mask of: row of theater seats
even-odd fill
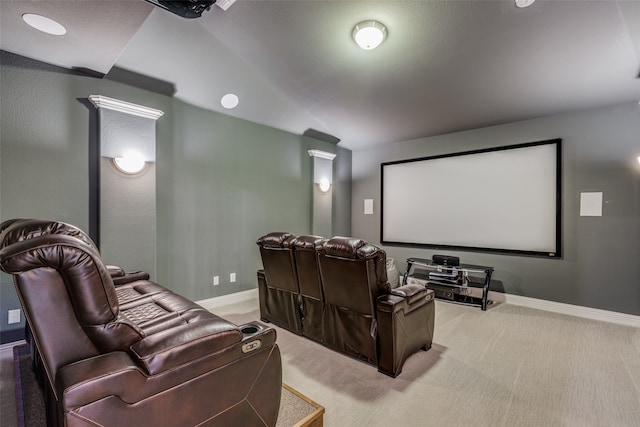
[[[151,281],[145,272],[127,273],[116,267],[104,265],[94,244],[86,234],[73,225],[52,221],[15,219],[0,223],[0,270],[11,274],[26,317],[35,359],[35,370],[44,394],[48,426],[190,426],[203,425],[274,426],[278,416],[281,392],[282,368],[275,330],[255,322],[238,326],[210,312],[191,301]]]
[[[261,237],[258,242],[264,269],[257,271],[261,319],[318,342],[327,347],[377,366],[379,371],[393,377],[400,373],[406,359],[420,349],[427,350],[432,346],[435,310],[433,292],[419,285],[407,285],[392,289],[387,279],[386,254],[383,249],[359,239],[342,237],[328,239],[318,236],[296,236],[286,232],[274,232]]]

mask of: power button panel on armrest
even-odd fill
[[[260,340],[254,340],[249,342],[242,345],[242,352],[244,353],[248,353],[256,350],[260,348],[262,344]]]

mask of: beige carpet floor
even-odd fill
[[[338,354],[306,339],[278,328],[278,341],[283,357],[283,381],[326,408],[324,418],[326,427],[351,426],[440,426],[444,427],[489,426],[517,426],[640,427],[640,329],[593,321],[505,304],[495,305],[485,312],[477,308],[437,301],[434,346],[430,351],[416,353],[406,363],[403,371],[395,380],[379,373],[374,367]],[[11,348],[2,346],[0,356],[2,361],[0,423],[3,427],[15,425],[15,405],[12,380]],[[257,300],[220,308],[212,311],[239,324],[258,319]]]
[[[283,381],[326,408],[324,426],[517,426],[640,427],[640,329],[584,319],[505,304],[496,304],[484,313],[478,308],[437,301],[434,346],[427,352],[419,352],[408,359],[401,374],[393,379],[379,373],[374,367],[338,354],[306,339],[277,327],[279,345],[283,356]],[[212,310],[239,324],[258,319],[257,301]]]

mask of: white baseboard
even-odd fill
[[[220,296],[198,301],[195,302],[208,310],[215,310],[215,309],[225,305],[243,302],[258,299],[258,288],[248,290],[234,293]]]
[[[25,340],[19,340],[17,341],[5,343],[0,345],[0,351],[3,351],[11,349],[15,346],[23,344],[27,344]]]
[[[527,307],[552,312],[584,318],[612,323],[631,327],[640,328],[640,316],[575,305],[521,296],[489,291],[489,299],[496,302],[503,302],[508,304]]]

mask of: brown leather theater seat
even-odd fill
[[[296,269],[300,292],[300,318],[302,335],[318,342],[323,342],[323,316],[325,301],[324,295],[318,267],[317,254],[318,249],[327,240],[319,236],[301,236],[295,239],[294,246],[294,256]]]
[[[269,322],[271,313],[278,311],[278,317],[288,319],[287,324],[273,323],[320,342],[327,347],[377,366],[379,371],[393,377],[399,374],[407,358],[421,349],[427,350],[432,346],[435,314],[434,293],[419,285],[406,285],[392,290],[387,279],[386,254],[383,249],[359,239],[338,237],[326,240],[318,236],[302,236],[297,238],[289,233],[275,232],[262,237],[257,242],[261,250],[264,270],[258,272],[261,318]],[[279,304],[277,298],[273,297],[277,283],[270,283],[270,277],[286,276],[290,282],[287,304]],[[264,256],[272,248],[276,248],[283,257],[285,252],[287,262],[274,262],[273,256]],[[287,325],[295,325],[291,330]]]
[[[160,426],[231,425],[254,426],[275,425],[280,401],[282,368],[275,330],[256,323],[238,326],[209,312],[198,305],[148,280],[144,273],[127,274],[104,265],[93,242],[80,230],[68,224],[37,220],[11,220],[0,224],[0,269],[12,275],[22,305],[38,358],[35,369],[44,391],[48,426]],[[122,278],[120,286],[114,286],[114,278]]]
[[[259,299],[261,320],[273,323],[297,334],[301,333],[299,294],[299,288],[293,252],[293,244],[295,237],[289,233],[270,233],[259,240],[260,251],[263,263],[266,267],[258,273]]]

